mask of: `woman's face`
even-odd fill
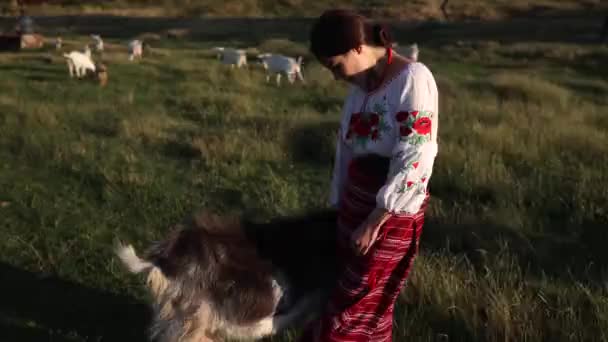
[[[347,53],[322,59],[321,63],[333,73],[335,80],[344,80],[351,83],[357,83],[362,76],[364,71],[373,66],[373,61],[369,57],[365,45],[358,48],[349,50]]]

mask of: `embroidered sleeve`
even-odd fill
[[[434,160],[437,153],[437,144],[431,140],[431,126],[433,113],[428,111],[401,111],[396,114],[397,127],[399,131],[398,140],[393,149],[387,183],[379,192],[377,196],[377,205],[386,209],[391,212],[399,212],[416,213],[422,204],[426,195],[427,186],[431,176]]]

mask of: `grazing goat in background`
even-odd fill
[[[94,40],[95,44],[95,48],[97,52],[102,52],[104,49],[104,43],[100,35],[91,35],[91,38]]]
[[[108,79],[108,74],[107,67],[103,64],[97,64],[96,67],[96,77],[98,82],[101,87],[105,87],[107,85]]]
[[[217,341],[225,337],[239,339],[256,339],[277,333],[290,326],[300,324],[320,312],[335,281],[337,260],[335,248],[337,214],[335,210],[328,210],[297,217],[275,219],[267,223],[255,223],[235,218],[220,217],[206,213],[193,216],[174,228],[166,238],[154,244],[142,258],[137,256],[132,246],[118,244],[116,253],[129,270],[134,273],[144,272],[147,277],[147,285],[152,295],[154,312],[150,338],[160,342],[192,342]]]
[[[69,71],[70,77],[74,77],[74,74],[78,79],[86,75],[87,71],[95,72],[96,68],[91,58],[90,50],[87,45],[85,52],[76,51],[72,51],[69,53],[64,53],[63,55],[66,59]]]
[[[136,58],[137,58],[141,59],[143,54],[143,42],[140,40],[132,40],[129,44],[128,46],[129,50],[129,60],[132,61]]]
[[[266,82],[269,82],[272,74],[276,74],[276,82],[279,87],[280,85],[281,75],[284,74],[286,75],[290,84],[293,84],[297,77],[303,84],[305,82],[301,72],[302,57],[301,56],[296,59],[276,54],[267,54],[269,53],[257,55],[267,73]]]
[[[247,60],[246,51],[241,49],[221,48],[221,50],[216,50],[219,54],[221,51],[221,60],[223,64],[227,64],[231,66],[231,68],[238,67],[236,68],[247,67]]]
[[[401,54],[402,52],[403,56],[409,59],[414,62],[418,61],[419,50],[418,45],[415,43],[402,49]]]
[[[42,35],[38,34],[24,34],[22,35],[21,36],[21,41],[20,45],[21,49],[35,49],[42,48],[44,45],[44,38]]]
[[[213,47],[211,50],[215,52],[216,56],[217,59],[220,60],[222,59],[222,56],[225,49],[223,48],[225,47]]]
[[[91,58],[91,50],[89,46],[90,45],[85,45],[84,52],[84,53],[87,57]]]

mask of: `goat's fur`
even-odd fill
[[[224,51],[224,47],[213,47],[211,50],[215,53],[217,60],[221,60]]]
[[[296,78],[305,83],[301,70],[302,60],[301,56],[296,59],[293,58],[275,54],[260,54],[258,57],[267,73],[266,78],[266,82],[269,82],[272,74],[276,75],[276,80],[277,86],[280,86],[281,75],[284,74],[286,75],[290,84],[293,84]]]
[[[402,50],[403,56],[411,60],[412,62],[416,62],[418,60],[419,50],[418,45],[415,43],[406,47]]]
[[[237,68],[246,67],[247,65],[247,58],[246,51],[241,49],[223,48],[214,50],[219,54],[221,54],[221,60],[223,64],[230,65],[233,69],[236,65]]]
[[[64,53],[63,55],[66,59],[70,76],[80,78],[86,76],[87,72],[90,71],[94,73],[96,69],[95,65],[90,55],[90,50],[86,49],[84,53],[79,51],[72,51],[69,53]]]
[[[129,60],[132,61],[136,59],[137,58],[141,59],[143,55],[143,42],[140,40],[135,39],[129,42],[128,46],[129,52]]]
[[[20,45],[21,49],[33,49],[42,48],[44,45],[44,38],[42,35],[38,34],[22,34],[21,37],[21,41]]]
[[[102,52],[104,49],[104,43],[100,35],[91,35],[92,40],[95,42],[95,48],[97,52]]]
[[[155,312],[151,330],[151,337],[160,341],[181,341],[185,342],[216,341],[223,337],[242,339],[255,339],[274,334],[293,324],[300,323],[309,315],[319,311],[327,293],[334,283],[336,218],[336,211],[327,211],[301,217],[277,219],[267,223],[255,223],[233,218],[223,218],[207,213],[195,215],[174,228],[165,239],[153,245],[141,259],[131,245],[118,245],[116,251],[119,258],[132,273],[147,273],[147,284],[153,298]]]
[[[103,64],[96,64],[96,73],[95,71],[97,81],[98,81],[100,86],[104,88],[107,84],[108,80],[108,74],[107,67]]]

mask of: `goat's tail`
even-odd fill
[[[297,64],[300,65],[302,64],[302,60],[303,60],[302,56],[298,56],[297,59]]]
[[[150,262],[138,257],[132,245],[125,245],[121,243],[116,243],[115,252],[119,258],[131,273],[139,273],[148,271],[147,280],[147,284],[154,296],[158,299],[169,285],[169,281],[165,276],[159,267]]]
[[[64,53],[63,56],[66,58],[70,59],[71,57],[68,53]]]
[[[132,245],[124,245],[118,242],[115,248],[115,252],[119,258],[129,271],[133,273],[140,273],[144,271],[147,271],[155,267],[155,265],[138,257]]]

